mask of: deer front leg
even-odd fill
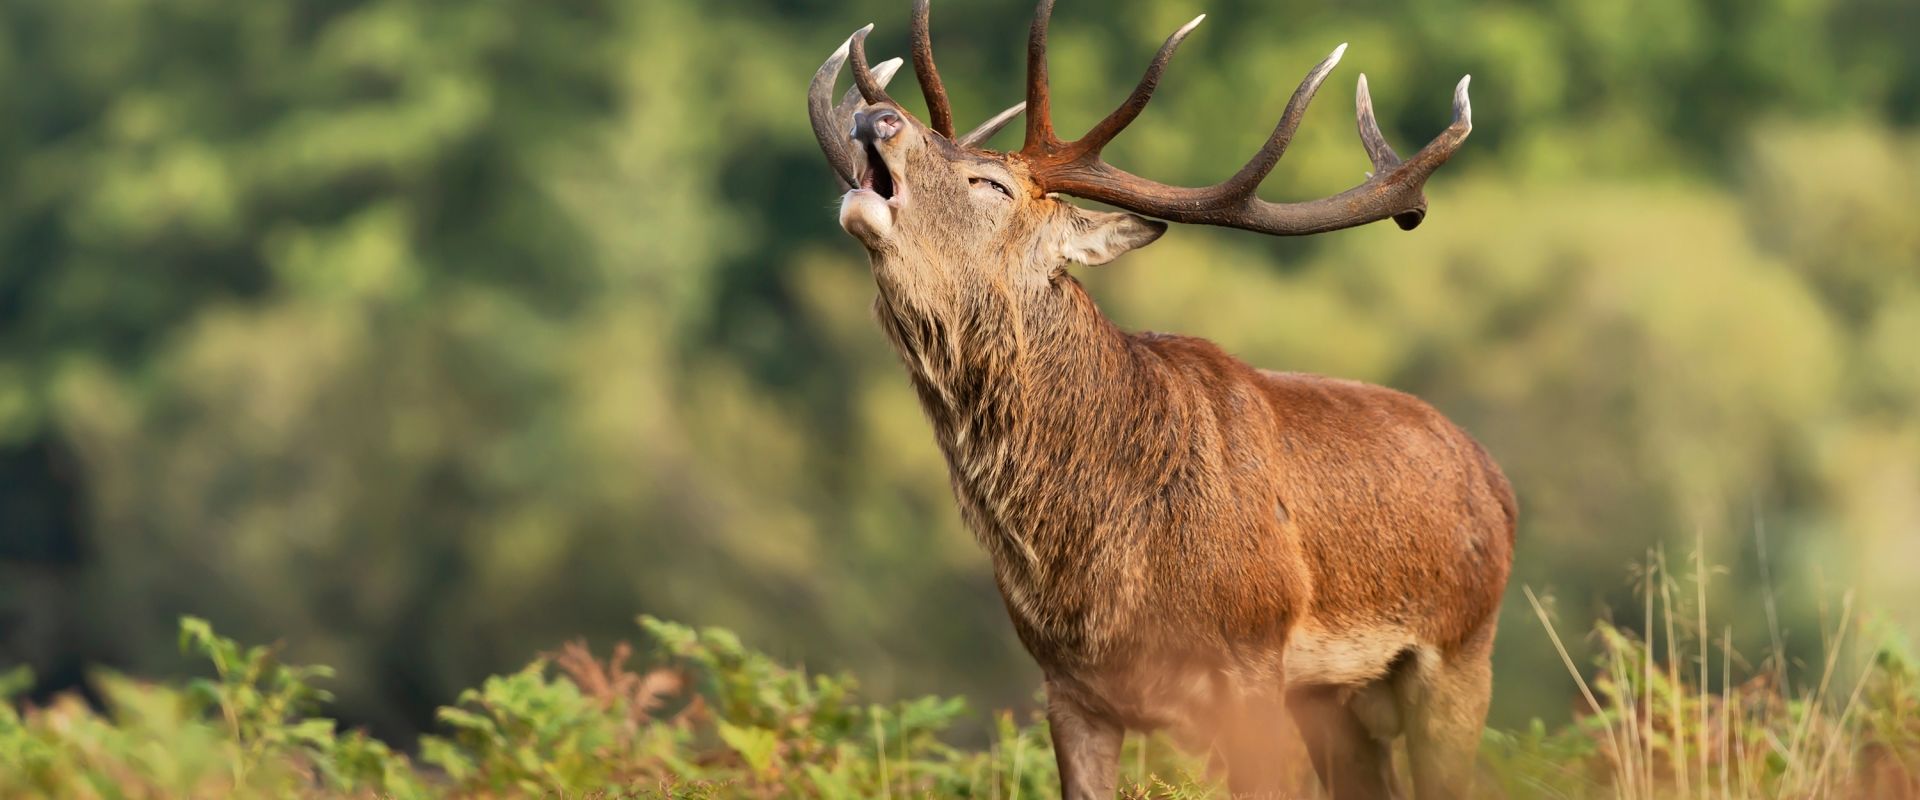
[[[1124,729],[1118,724],[1090,713],[1067,693],[1049,681],[1048,690],[1048,718],[1060,779],[1062,800],[1111,800],[1115,795],[1119,757],[1124,738]]]

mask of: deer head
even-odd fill
[[[840,222],[869,249],[882,287],[929,305],[950,303],[989,286],[1005,293],[1023,284],[1050,281],[1072,263],[1099,265],[1158,238],[1167,221],[1225,226],[1275,235],[1302,235],[1348,228],[1391,217],[1404,229],[1413,229],[1425,216],[1424,182],[1461,144],[1472,129],[1466,77],[1456,86],[1453,124],[1410,159],[1401,159],[1385,141],[1375,120],[1364,74],[1358,79],[1357,112],[1359,135],[1374,168],[1363,183],[1337,195],[1299,203],[1271,203],[1255,193],[1283,154],[1316,91],[1344,53],[1344,43],[1311,70],[1293,94],[1270,137],[1238,173],[1208,188],[1163,185],[1131,174],[1101,160],[1102,150],[1144,110],[1178,46],[1205,17],[1198,17],[1167,38],[1129,98],[1085,135],[1068,143],[1057,138],[1050,116],[1046,33],[1054,0],[1041,0],[1031,26],[1025,100],[963,136],[955,136],[952,113],[930,49],[928,0],[915,0],[911,34],[912,58],[929,110],[929,122],[916,120],[889,97],[884,88],[898,61],[870,69],[863,44],[872,26],[857,31],[816,73],[808,98],[814,130],[826,157],[849,191],[842,200]],[[1024,147],[1014,152],[991,152],[979,146],[1024,109],[1027,115]],[[837,107],[829,93],[850,55],[856,86]],[[1125,212],[1097,212],[1073,206],[1060,196],[1071,195],[1116,206]]]

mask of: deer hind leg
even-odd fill
[[[1431,650],[1421,652],[1401,679],[1400,694],[1412,774],[1417,800],[1452,800],[1472,796],[1478,751],[1491,694],[1491,657],[1493,626],[1491,620],[1483,631],[1448,657]]]
[[[1351,691],[1337,687],[1307,687],[1291,693],[1288,698],[1289,710],[1306,743],[1310,759],[1324,791],[1335,800],[1385,800],[1398,797],[1391,768],[1391,751],[1387,741],[1377,737],[1350,701],[1355,698]]]

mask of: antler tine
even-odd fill
[[[1290,98],[1275,128],[1261,148],[1239,172],[1218,187],[1223,196],[1232,198],[1251,197],[1283,155],[1304,117],[1306,111],[1321,84],[1339,62],[1347,48],[1347,43],[1342,43],[1310,71]]]
[[[830,166],[844,185],[853,185],[856,171],[853,159],[845,146],[846,130],[837,122],[842,116],[834,106],[831,95],[834,84],[848,56],[852,37],[837,48],[817,71],[810,84],[808,95],[808,107],[811,124],[818,143]]]
[[[1072,147],[1076,152],[1098,155],[1110,141],[1135,120],[1149,103],[1166,67],[1182,42],[1207,16],[1201,14],[1169,36],[1158,51],[1134,90],[1124,102],[1080,139],[1073,143]]]
[[[958,139],[956,143],[963,148],[978,148],[1002,129],[1014,118],[1026,109],[1027,105],[1024,101],[1007,109],[984,122],[973,130]]]
[[[851,114],[867,104],[858,86],[852,86],[844,93],[840,102],[835,108],[835,112],[843,119],[850,119]],[[887,88],[905,62],[899,58],[893,58],[872,66],[871,71],[877,84],[883,89]]]
[[[863,43],[874,27],[870,24],[855,33],[850,41],[851,59],[855,84],[868,103],[872,104],[887,103],[898,106],[886,93],[882,85],[869,67]]]
[[[1060,143],[1055,134],[1051,118],[1048,78],[1047,43],[1048,27],[1055,0],[1039,0],[1030,31],[1027,68],[1027,121],[1025,143],[1021,152],[1036,155],[1057,149]]]
[[[930,125],[934,131],[950,140],[954,137],[953,116],[949,100],[937,70],[932,52],[930,30],[930,0],[915,0],[912,13],[910,30],[911,50],[915,71],[928,107]]]
[[[1359,135],[1374,170],[1368,173],[1369,178],[1378,173],[1387,171],[1400,164],[1401,160],[1384,138],[1378,126],[1371,100],[1367,79],[1364,73],[1359,76],[1356,91],[1356,110]]]
[[[1422,165],[1427,174],[1444,162],[1465,139],[1471,131],[1472,127],[1470,99],[1468,93],[1471,75],[1464,75],[1456,85],[1453,98],[1453,119],[1448,128],[1415,155],[1410,161]]]

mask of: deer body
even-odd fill
[[[1100,314],[1079,282],[1064,274],[1037,291],[1058,295],[1044,315],[968,325],[918,319],[883,292],[875,312],[907,367],[945,457],[964,518],[993,558],[995,576],[1020,637],[1050,680],[1131,729],[1187,729],[1186,739],[1204,742],[1224,703],[1284,686],[1358,686],[1385,677],[1397,658],[1454,652],[1486,632],[1504,589],[1513,546],[1514,506],[1507,480],[1476,443],[1421,400],[1360,382],[1253,369],[1200,338],[1125,334]],[[954,330],[959,340],[921,340],[913,330]]]
[[[826,96],[848,50],[823,65],[809,96],[817,135],[849,192],[841,205],[841,224],[868,248],[877,287],[876,318],[903,361],[945,458],[961,514],[987,551],[1016,632],[1043,671],[1065,797],[1111,798],[1120,744],[1126,730],[1168,730],[1193,746],[1218,748],[1235,792],[1275,789],[1268,750],[1289,715],[1300,728],[1323,786],[1338,798],[1392,796],[1389,741],[1405,734],[1421,800],[1466,792],[1490,690],[1489,653],[1514,546],[1515,504],[1507,481],[1479,444],[1422,401],[1389,389],[1343,380],[1253,369],[1200,338],[1126,333],[1103,316],[1067,267],[1102,264],[1161,236],[1167,225],[1129,213],[1080,210],[1051,192],[1065,190],[1157,216],[1278,233],[1309,233],[1391,217],[1411,228],[1425,213],[1419,185],[1467,135],[1464,80],[1456,95],[1456,126],[1404,163],[1380,139],[1361,83],[1360,132],[1378,171],[1366,184],[1332,199],[1290,205],[1266,203],[1251,195],[1340,51],[1321,63],[1296,93],[1247,186],[1189,190],[1152,184],[1099,162],[1099,148],[1138,113],[1188,26],[1169,40],[1130,101],[1078,143],[1054,140],[1045,112],[1045,0],[1036,19],[1030,64],[1028,148],[1005,156],[975,147],[1020,108],[956,138],[926,42],[926,0],[915,3],[915,59],[935,127],[916,123],[883,93],[894,64],[868,69],[858,33],[849,43],[858,90],[834,109]]]

